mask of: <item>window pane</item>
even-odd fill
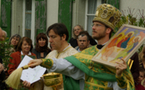
[[[31,30],[25,30],[25,36],[31,38]]]
[[[86,13],[91,14],[95,14],[97,7],[97,0],[88,0],[88,12]]]
[[[31,38],[31,14],[25,14],[25,36]]]
[[[32,0],[26,0],[26,11],[31,11]]]
[[[31,14],[25,14],[25,29],[31,29]]]
[[[31,10],[32,4],[32,0],[26,0],[26,4],[25,8],[26,6],[25,11],[25,36],[31,38],[31,14],[32,8]]]
[[[102,3],[106,3],[107,0],[102,0]]]
[[[87,21],[88,25],[87,23],[87,30],[90,35],[92,35],[92,23],[93,25],[92,21],[94,18],[94,16],[88,16],[87,19],[88,17]]]

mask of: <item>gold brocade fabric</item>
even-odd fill
[[[99,50],[95,47],[97,46],[93,46],[89,48],[84,50],[84,51],[81,52],[74,55],[72,55],[80,61],[80,62],[84,63],[87,67],[95,72],[103,73],[107,73],[110,74],[115,75],[116,73],[115,69],[98,63],[96,63],[91,60],[94,55],[96,55]],[[112,90],[112,88],[107,87],[108,85],[108,81],[102,81],[94,78],[87,75],[86,74],[85,81],[85,90]],[[127,90],[134,90],[134,82],[130,71],[128,70],[130,69],[128,69],[124,71],[122,77],[124,80],[124,81],[117,77],[116,78],[119,86],[122,88],[126,87],[127,84]]]
[[[43,61],[41,65],[47,68],[51,68],[53,64],[53,60],[49,59],[42,59],[42,61]]]
[[[54,50],[47,55],[46,58],[47,59],[48,58],[50,59],[55,58],[59,58],[57,59],[62,58],[64,58],[68,56],[74,55],[75,54],[79,52],[77,51],[73,48],[74,47],[69,46],[67,47],[61,52],[57,52],[57,50]],[[60,83],[56,85],[48,86],[47,87],[45,86],[44,90],[64,90],[63,87],[63,79],[62,74],[60,75],[61,81]],[[53,73],[54,73],[54,72],[53,71]]]

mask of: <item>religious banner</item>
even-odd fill
[[[132,55],[137,51],[144,42],[145,40],[145,28],[138,27],[136,26],[128,25],[124,24],[118,31],[108,42],[92,59],[93,61],[103,64],[113,67],[117,66],[116,65],[116,62],[122,62],[121,58],[125,60],[127,62]]]

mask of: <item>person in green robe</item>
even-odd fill
[[[98,52],[109,40],[111,36],[111,34],[114,30],[115,26],[120,19],[121,15],[120,11],[113,6],[109,4],[101,4],[98,8],[97,7],[96,14],[93,20],[92,31],[92,37],[97,40],[97,45],[91,47],[86,49],[81,52],[65,58],[56,59],[58,58],[48,59],[50,58],[44,59],[35,59],[30,61],[28,65],[31,67],[36,67],[34,66],[40,65],[47,68],[48,69],[53,72],[61,73],[62,74],[66,76],[63,78],[64,86],[64,90],[135,90],[133,78],[130,71],[128,66],[124,60],[123,59],[119,59],[124,63],[116,63],[116,68],[114,68],[92,61],[92,59]],[[83,79],[83,77],[85,80],[85,82],[81,82],[78,80]],[[84,73],[85,75],[85,79],[84,77]]]

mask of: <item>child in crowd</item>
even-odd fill
[[[141,85],[142,80],[145,78],[145,70],[142,68],[140,68],[139,71],[139,76],[137,80],[135,82],[135,86],[136,90],[145,90],[145,87]]]

